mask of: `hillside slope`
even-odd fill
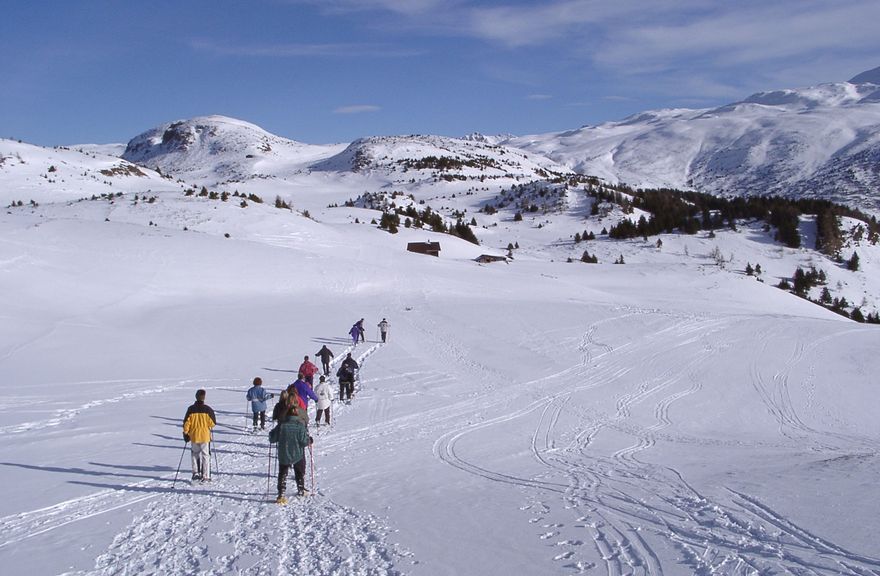
[[[824,198],[880,214],[880,169],[877,162],[880,157],[880,87],[875,76],[867,73],[854,78],[851,82],[825,84],[807,88],[759,93],[739,102],[713,109],[692,110],[686,109],[649,111],[615,122],[563,132],[512,138],[504,143],[548,156],[578,172],[637,187],[652,188],[667,187],[730,195],[779,195],[789,197]]]

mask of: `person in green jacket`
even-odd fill
[[[299,415],[300,408],[295,405],[291,405],[286,413],[280,417],[280,424],[277,429],[277,436],[273,439],[270,435],[270,442],[278,442],[278,480],[277,484],[278,496],[275,503],[286,504],[288,500],[285,496],[287,476],[290,468],[293,467],[297,486],[297,495],[302,497],[305,493],[305,464],[304,449],[312,443],[312,439],[309,434]]]

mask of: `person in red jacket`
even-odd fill
[[[313,383],[313,379],[314,375],[318,372],[317,366],[310,361],[308,355],[305,355],[303,363],[299,366],[298,372],[301,376],[311,386]]]

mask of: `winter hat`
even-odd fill
[[[325,376],[323,375],[321,375],[319,379],[320,382],[325,382]]]

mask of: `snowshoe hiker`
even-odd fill
[[[289,407],[289,394],[287,390],[284,390],[280,393],[278,402],[275,405],[273,409],[272,420],[278,422],[283,415],[285,414]]]
[[[311,399],[317,402],[318,398],[312,388],[304,379],[303,374],[298,374],[298,378],[288,388],[288,392],[291,396],[291,404],[296,403],[301,410],[303,415],[305,415],[307,424],[307,415],[308,400]]]
[[[352,396],[354,392],[354,383],[358,367],[357,362],[353,359],[350,352],[342,363],[336,374],[339,384],[340,400],[346,400],[350,402]]]
[[[183,421],[183,437],[185,441],[191,442],[192,472],[193,481],[199,480],[208,483],[211,479],[209,448],[211,439],[211,430],[216,424],[216,417],[212,408],[205,403],[206,391],[200,388],[195,395],[196,401],[188,408]]]
[[[320,375],[318,384],[315,386],[314,391],[318,397],[316,404],[317,409],[315,422],[316,426],[320,424],[322,414],[324,415],[326,424],[330,426],[330,420],[331,416],[330,412],[332,401],[332,393],[325,376]]]
[[[377,326],[379,327],[381,339],[384,344],[387,338],[388,330],[390,325],[384,317]]]
[[[309,356],[305,355],[303,363],[299,366],[298,373],[302,374],[304,379],[310,386],[313,385],[313,379],[314,375],[318,372],[318,367],[309,360]]]
[[[330,359],[334,357],[333,351],[332,353],[326,345],[323,345],[316,355],[316,358],[320,358],[322,363],[323,373],[326,377],[330,372]]]
[[[298,495],[305,495],[305,456],[304,449],[312,443],[312,439],[308,434],[299,414],[300,409],[294,405],[289,407],[288,411],[281,416],[281,423],[270,435],[270,443],[278,443],[278,474],[277,487],[278,495],[275,503],[282,504],[287,504],[286,491],[286,483],[289,470],[293,466]]]
[[[359,339],[361,342],[365,342],[365,329],[363,325],[364,321],[364,318],[362,318],[354,324],[357,328],[359,333]]]
[[[349,330],[349,334],[352,338],[352,346],[356,346],[358,342],[360,334],[360,330],[356,324]]]
[[[268,392],[262,387],[262,382],[261,378],[257,377],[253,381],[253,386],[247,391],[247,400],[251,402],[251,407],[253,415],[253,429],[256,433],[259,418],[260,429],[265,430],[266,408],[266,401],[275,395]]]

